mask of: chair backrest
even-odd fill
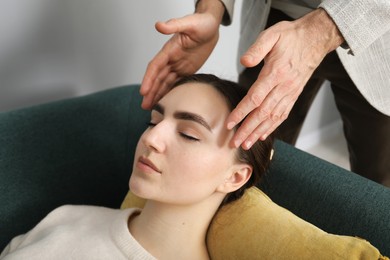
[[[0,251],[15,236],[28,231],[53,209],[63,204],[79,204],[100,205],[110,207],[119,207],[128,189],[128,183],[131,172],[135,146],[140,136],[147,124],[149,113],[140,108],[141,99],[139,95],[137,86],[126,86],[82,97],[65,100],[4,113],[0,113]]]

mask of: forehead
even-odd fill
[[[220,92],[210,85],[202,83],[187,83],[182,85],[181,85],[174,88],[160,100],[159,104],[161,104],[164,108],[165,114],[171,115],[179,111],[184,112],[188,112],[196,114],[203,118],[211,128],[212,136],[214,136],[215,143],[219,148],[223,147],[234,152],[234,149],[229,146],[229,141],[234,133],[233,131],[229,130],[225,127],[225,122],[230,112],[229,107],[225,98]],[[233,152],[231,156],[235,156]]]
[[[171,108],[177,110],[182,110],[190,112],[197,113],[204,115],[211,115],[215,114],[220,117],[225,116],[230,112],[227,104],[225,99],[220,92],[210,85],[203,83],[199,83],[187,83],[178,86],[174,88],[167,94],[161,99],[160,103],[168,109]]]

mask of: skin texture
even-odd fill
[[[292,22],[280,22],[261,33],[256,41],[241,58],[241,63],[247,67],[254,67],[264,60],[264,66],[255,82],[250,89],[247,95],[227,119],[228,129],[232,128],[249,114],[244,123],[236,134],[234,144],[237,148],[245,140],[244,148],[248,148],[258,139],[264,140],[286,119],[299,95],[312,74],[327,54],[338,47],[344,41],[340,33],[325,11],[321,9],[317,9],[302,18]]]
[[[223,15],[224,9],[223,5],[218,1],[202,1],[198,4],[196,13],[182,18],[172,19],[166,22],[157,22],[155,27],[161,34],[174,34],[153,59],[149,63],[142,83],[140,92],[144,97],[142,104],[142,108],[149,109],[165,94],[169,91],[170,87],[176,80],[182,76],[194,74],[205,62],[210,55],[218,41],[219,37],[219,25]],[[210,4],[204,5],[205,2],[210,2]]]
[[[146,250],[159,259],[208,259],[208,255],[205,240],[207,230],[210,222],[226,194],[238,189],[247,182],[250,177],[252,170],[251,166],[237,161],[235,154],[237,150],[228,144],[233,135],[233,131],[227,130],[224,123],[230,112],[225,100],[220,93],[211,86],[201,83],[186,83],[173,89],[159,101],[152,111],[150,126],[142,135],[137,145],[132,175],[130,181],[130,190],[138,196],[147,199],[145,206],[139,215],[129,221],[129,231]],[[202,118],[202,122],[197,119]]]
[[[258,77],[257,81],[253,84],[248,93],[226,120],[225,125],[228,129],[232,129],[236,124],[243,120],[245,120],[231,141],[232,146],[237,147],[241,145],[245,149],[249,149],[254,142],[259,139],[264,140],[286,119],[299,95],[310,77],[327,53],[337,48],[344,40],[336,25],[323,9],[318,9],[292,22],[280,22],[262,32],[254,43],[241,58],[241,63],[247,67],[254,67],[263,60],[265,64]],[[179,77],[194,73],[201,67],[210,55],[218,40],[218,30],[223,14],[224,9],[220,1],[210,0],[203,0],[198,3],[196,13],[164,23],[157,23],[156,27],[159,32],[166,34],[174,34],[149,64],[145,73],[141,88],[141,93],[144,97],[142,107],[148,109],[164,95],[169,89],[171,84]]]
[[[168,203],[183,205],[195,203],[211,196],[215,193],[220,193],[218,186],[224,183],[242,164],[236,161],[235,157],[236,149],[229,146],[229,141],[233,135],[233,131],[227,130],[224,123],[230,111],[221,95],[210,86],[200,83],[188,83],[174,89],[161,99],[152,111],[150,126],[141,137],[136,150],[136,157],[131,182],[131,190],[148,199],[153,199]],[[189,119],[188,114],[192,114],[204,120],[204,124]],[[155,170],[147,168],[140,158],[146,161],[150,161],[155,166]],[[144,180],[146,186],[140,186]],[[226,193],[222,192],[222,198]]]

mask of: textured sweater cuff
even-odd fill
[[[341,46],[345,48],[350,48],[350,53],[357,55],[362,52],[376,40],[380,37],[387,31],[390,29],[390,16],[388,15],[390,11],[390,3],[375,1],[367,3],[363,1],[352,0],[348,1],[339,1],[327,0],[322,2],[319,7],[324,9],[334,21],[344,38],[346,42]]]

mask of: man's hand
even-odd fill
[[[219,37],[219,25],[223,16],[224,8],[220,1],[210,0],[203,0],[199,2],[196,13],[191,15],[176,19],[172,19],[166,22],[160,22],[156,23],[156,28],[160,33],[167,34],[174,34],[157,54],[149,63],[141,85],[140,93],[144,96],[142,106],[145,109],[150,109],[164,94],[168,92],[171,86],[176,80],[182,76],[193,74],[204,64],[216,45]]]
[[[258,78],[249,90],[247,94],[229,116],[227,120],[227,127],[231,130],[239,121],[244,121],[233,138],[232,143],[236,148],[242,144],[243,149],[249,149],[256,140],[264,140],[286,119],[294,104],[313,72],[319,65],[327,53],[335,49],[343,42],[343,38],[334,23],[323,9],[318,9],[293,22],[280,22],[269,28],[260,34],[256,41],[241,58],[241,63],[248,68],[258,65],[264,59],[264,66],[259,74]]]

